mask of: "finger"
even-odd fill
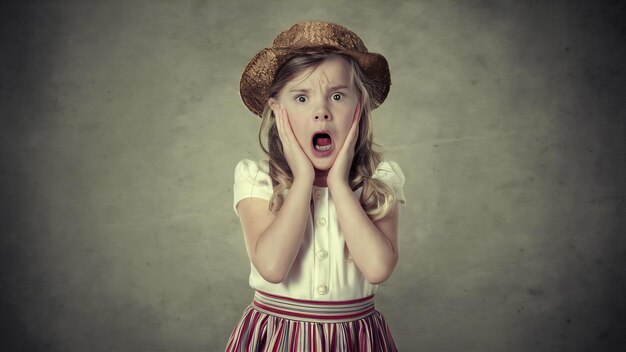
[[[279,133],[279,137],[282,142],[287,143],[287,138],[284,123],[282,111],[282,109],[277,109],[275,115],[277,127]]]
[[[347,139],[348,144],[353,148],[355,144],[356,146],[356,142],[358,135],[359,127],[359,123],[360,119],[356,116],[352,123]]]
[[[289,142],[293,144],[296,143],[295,135],[292,128],[288,118],[288,114],[286,110],[287,109],[282,108],[281,111],[282,121],[285,134]]]
[[[356,106],[350,131],[350,133],[353,133],[354,130],[358,131],[358,127],[360,120],[361,116],[360,111],[361,113],[360,104],[361,103],[357,103],[357,106]]]
[[[360,116],[359,118],[358,116],[354,118],[352,123],[351,130],[357,130],[359,125],[360,120]]]
[[[282,107],[277,110],[277,122],[279,126],[279,137],[281,141],[284,151],[289,154],[291,153],[290,150],[292,150],[294,145],[293,139],[291,135],[292,135],[292,130],[288,120],[286,110]]]
[[[359,102],[357,102],[357,107],[356,105],[354,116],[353,115],[353,120],[355,120],[360,121],[361,115],[361,103]]]
[[[281,127],[280,118],[280,112],[278,109],[274,111],[274,115],[275,123],[279,132],[280,132]]]

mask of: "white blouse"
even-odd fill
[[[346,300],[366,297],[375,293],[379,286],[368,282],[349,256],[339,224],[332,197],[327,187],[313,186],[313,212],[309,214],[302,246],[286,278],[280,283],[275,284],[267,281],[260,275],[252,263],[249,283],[252,288],[282,296],[312,300]],[[269,169],[268,162],[264,160],[259,163],[246,159],[240,161],[235,168],[234,181],[234,210],[237,214],[237,205],[242,199],[253,197],[269,200],[273,193],[272,181],[268,173]],[[405,200],[403,190],[405,178],[399,166],[394,161],[382,161],[372,177],[383,181],[395,191],[396,199],[404,204]],[[358,188],[354,193],[360,196],[362,189]]]

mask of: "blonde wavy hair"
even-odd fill
[[[294,77],[305,70],[316,67],[329,57],[339,57],[349,64],[350,85],[359,93],[362,110],[354,156],[349,175],[349,184],[352,190],[363,187],[359,202],[371,220],[379,220],[389,213],[395,204],[395,195],[393,189],[380,180],[371,177],[382,160],[382,153],[374,148],[380,146],[373,142],[373,132],[371,127],[370,116],[371,111],[380,105],[379,101],[374,101],[371,94],[371,85],[369,79],[365,76],[357,62],[350,57],[338,53],[321,51],[312,53],[310,51],[293,57],[281,67],[275,77],[270,89],[270,97],[276,98],[281,89]],[[293,175],[283,152],[283,148],[279,136],[273,111],[266,102],[262,117],[262,121],[258,136],[261,147],[268,157],[269,161],[269,174],[272,180],[274,191],[269,201],[269,210],[274,213],[279,211],[284,201],[286,191],[293,184]]]

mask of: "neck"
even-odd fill
[[[315,169],[315,179],[313,184],[316,186],[321,187],[327,187],[326,179],[328,172],[327,170],[321,170]]]

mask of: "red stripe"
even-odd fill
[[[296,351],[298,346],[297,345],[298,340],[297,339],[298,332],[299,328],[299,324],[294,324],[291,335],[291,346],[290,350],[292,351]]]
[[[257,322],[260,316],[259,314],[254,314],[251,316],[251,320],[252,324],[243,326],[248,329],[246,339],[247,337],[246,346],[248,350],[250,346],[253,342],[255,342],[252,338],[253,333],[252,328],[256,326],[256,322]]]
[[[277,341],[276,341],[273,349],[272,350],[273,352],[277,352],[279,347],[280,347],[280,338],[282,335],[282,333],[284,325],[281,325],[278,330],[277,335],[279,336]]]
[[[316,331],[315,326],[314,324],[310,324],[312,333],[311,334],[311,341],[313,349],[313,352],[317,352],[317,346]]]

